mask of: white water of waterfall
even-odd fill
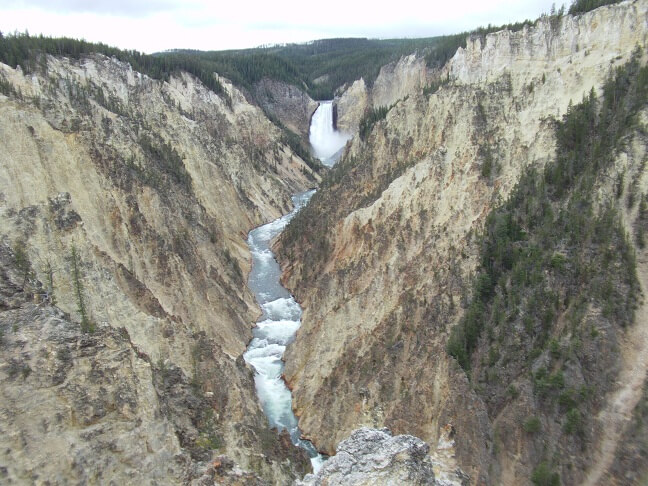
[[[332,101],[321,101],[319,106],[312,117],[309,135],[309,140],[313,149],[314,155],[321,160],[324,165],[331,167],[337,162],[346,143],[352,137],[340,131],[335,130],[333,124],[333,105]]]

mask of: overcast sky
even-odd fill
[[[302,0],[89,0],[0,0],[0,32],[27,31],[31,34],[76,37],[149,53],[174,48],[188,48],[212,50],[253,47],[269,44],[296,42],[335,37],[363,37],[378,38],[401,37],[421,37],[460,32],[489,24],[497,25],[527,19],[533,19],[550,10],[553,0],[403,0],[384,2],[380,0],[367,1],[333,0],[314,2]]]

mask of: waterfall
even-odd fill
[[[341,155],[341,151],[351,136],[337,130],[333,126],[333,101],[321,101],[319,106],[312,117],[309,135],[309,140],[313,150],[314,155],[321,160],[323,164],[329,167],[333,166],[337,161]]]

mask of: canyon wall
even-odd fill
[[[133,71],[129,65],[97,54],[79,59],[42,57],[37,70],[28,73],[0,64],[0,237],[12,263],[23,276],[14,292],[24,296],[23,301],[1,307],[14,317],[4,317],[1,374],[4,409],[2,460],[5,479],[42,482],[65,471],[69,480],[99,473],[128,482],[147,477],[153,468],[169,483],[184,483],[202,474],[199,464],[205,465],[215,450],[265,481],[285,483],[309,468],[305,455],[269,430],[255,395],[252,375],[241,359],[259,310],[245,283],[251,260],[245,241],[248,230],[290,210],[292,193],[315,185],[319,177],[283,142],[281,131],[224,78],[224,93],[218,96],[190,75],[179,73],[163,83]],[[13,363],[34,371],[16,376]],[[55,439],[53,432],[68,428],[64,439]],[[140,447],[132,458],[129,447]]]
[[[261,106],[271,115],[275,117],[285,126],[292,131],[300,135],[304,143],[308,144],[310,124],[311,118],[318,106],[318,103],[302,90],[295,86],[283,82],[265,78],[255,85],[255,96]]]
[[[382,67],[376,79],[371,87],[367,86],[364,79],[357,80],[348,87],[343,87],[340,95],[334,100],[338,108],[338,128],[342,131],[349,133],[357,133],[360,122],[366,110],[371,108],[388,107],[409,95],[419,91],[428,84],[432,72],[427,67],[424,59],[414,53]]]
[[[488,343],[481,340],[469,375],[445,351],[449,334],[462,317],[471,292],[472,275],[479,262],[480,232],[489,213],[506,199],[528,166],[541,168],[555,157],[555,121],[592,90],[598,93],[613,69],[627,62],[637,46],[645,50],[648,33],[648,1],[638,0],[601,8],[579,16],[545,17],[517,32],[504,31],[470,38],[443,69],[438,79],[447,79],[435,93],[409,92],[378,122],[365,140],[355,137],[350,149],[306,209],[292,223],[277,245],[286,283],[304,307],[303,325],[286,355],[286,378],[293,390],[294,406],[303,433],[325,452],[334,453],[336,444],[358,426],[383,427],[436,443],[441,429],[450,423],[456,432],[457,460],[474,484],[530,484],[532,475],[544,472],[544,464],[554,464],[565,484],[597,483],[615,457],[619,437],[609,429],[625,430],[645,381],[645,329],[648,324],[641,307],[632,326],[600,324],[602,330],[586,335],[564,379],[583,384],[583,376],[595,379],[597,399],[588,402],[587,432],[579,440],[565,433],[567,426],[559,405],[547,412],[534,393],[534,374],[550,358],[549,349],[531,357],[515,354],[515,348],[531,353],[520,341],[489,352]],[[639,128],[616,160],[612,173],[601,177],[596,189],[602,201],[611,198],[618,180],[630,181],[638,199],[647,191],[644,166],[645,141]],[[338,103],[339,120],[359,118],[348,106],[371,102],[361,80],[346,91],[347,101]],[[627,392],[632,397],[621,417],[608,421],[614,403]],[[533,435],[525,421],[536,413],[542,415],[542,434]],[[623,213],[625,223],[632,233],[638,215],[636,207]],[[560,346],[566,313],[551,323]],[[626,370],[632,375],[631,392],[615,382]],[[409,79],[421,80],[419,64],[402,61],[415,69]],[[639,279],[645,290],[641,275],[645,252],[638,247]],[[514,340],[520,331],[512,330],[500,341]]]

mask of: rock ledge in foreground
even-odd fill
[[[336,455],[330,458],[316,475],[308,475],[301,481],[296,482],[296,486],[369,485],[449,485],[462,483],[435,479],[432,458],[428,455],[430,447],[419,438],[408,435],[392,436],[388,428],[378,430],[364,427],[354,431],[349,438],[339,443]]]

